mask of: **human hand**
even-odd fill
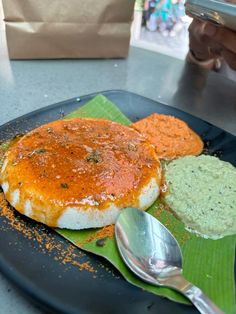
[[[209,41],[208,37],[204,32],[205,29],[208,23],[197,19],[193,19],[193,20],[189,27],[189,45],[190,51],[187,57],[188,61],[199,64],[202,67],[206,69],[219,69],[221,64],[220,59],[220,53],[219,55],[220,48],[215,43],[214,49],[209,47],[208,42]]]
[[[205,36],[203,32],[206,25],[206,22],[202,22],[202,21],[197,19],[193,19],[193,20],[189,27],[189,47],[195,58],[200,61],[205,61],[211,59],[212,59],[212,57],[211,53],[206,44]]]
[[[214,54],[216,52],[218,52],[224,59],[233,70],[236,70],[236,32],[231,30],[224,27],[219,27],[209,23],[206,23],[206,24],[202,32],[203,40],[208,45],[209,49],[210,52]]]
[[[214,60],[221,60],[218,58],[223,58],[228,64],[232,69],[236,70],[236,32],[224,27],[215,26],[213,24],[196,19],[194,19],[189,28],[190,50],[196,60],[200,62],[205,61],[210,61],[204,66],[210,68],[215,68]],[[225,0],[228,2],[235,3],[236,5],[236,0]]]

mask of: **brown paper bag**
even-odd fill
[[[9,54],[10,59],[28,59],[61,58],[103,58],[126,57],[128,53],[130,34],[130,28],[135,0],[3,0],[3,5],[6,27],[6,31]]]

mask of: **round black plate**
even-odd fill
[[[4,216],[0,216],[0,270],[22,290],[27,296],[52,312],[69,314],[80,313],[92,314],[99,313],[106,314],[127,313],[131,314],[158,313],[163,314],[176,313],[198,313],[193,307],[178,304],[139,289],[126,282],[112,266],[103,259],[91,254],[85,253],[76,248],[74,252],[79,263],[88,262],[92,265],[96,272],[82,271],[77,266],[70,263],[63,264],[60,255],[68,250],[71,245],[52,230],[34,222],[20,215],[15,212],[16,219],[22,219],[26,227],[36,229],[39,234],[47,234],[46,242],[50,240],[60,246],[60,250],[45,250],[46,243],[37,241],[34,236],[30,237],[10,226]],[[100,93],[112,100],[130,120],[135,121],[155,112],[174,115],[187,122],[204,140],[207,152],[231,163],[236,167],[236,137],[202,120],[174,108],[128,92],[120,91],[109,91]],[[0,127],[0,142],[10,138],[15,135],[29,130],[47,122],[58,119],[64,115],[69,113],[93,98],[96,94],[73,99],[44,108],[16,119]]]

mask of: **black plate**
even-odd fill
[[[27,228],[32,228],[42,234],[46,234],[51,241],[62,246],[60,251],[55,250],[48,252],[45,248],[45,243],[40,243],[33,238],[30,238],[9,225],[4,217],[0,216],[0,270],[34,301],[53,312],[58,313],[85,313],[89,314],[96,313],[128,314],[161,313],[199,313],[192,307],[178,304],[144,291],[127,283],[111,265],[103,259],[91,254],[83,254],[81,250],[76,249],[77,260],[81,263],[87,261],[92,265],[96,272],[82,271],[76,266],[69,264],[65,264],[55,259],[61,256],[61,252],[66,251],[70,244],[52,230],[34,222],[20,215],[15,212],[16,219],[23,219]],[[206,149],[211,155],[215,155],[226,161],[230,162],[236,167],[236,137],[202,120],[176,109],[140,96],[125,91],[108,91],[102,93],[117,105],[130,120],[135,121],[155,112],[174,115],[185,121],[199,134],[206,144]],[[85,103],[97,94],[94,94],[62,102],[36,111],[16,119],[0,127],[0,140],[3,141],[47,122],[58,119],[64,115],[69,113]]]

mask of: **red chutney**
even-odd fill
[[[55,226],[58,219],[67,205],[84,209],[93,206],[103,211],[111,202],[120,206],[130,204],[134,205],[143,187],[153,178],[160,184],[160,163],[153,148],[137,131],[117,123],[102,119],[82,118],[81,119],[61,120],[44,125],[28,133],[10,148],[6,155],[8,163],[0,178],[1,182],[9,182],[10,189],[6,194],[6,198],[11,202],[11,192],[18,188],[20,192],[20,200],[14,207],[19,211],[24,213],[25,200],[32,200],[36,208],[32,207],[32,218],[42,222],[42,215],[47,216],[46,225]],[[47,203],[47,209],[44,208]]]
[[[202,151],[204,146],[202,141],[198,135],[192,130],[188,126],[185,122],[175,117],[161,114],[155,113],[133,124],[132,123],[132,127],[141,133],[149,142],[153,144],[156,150],[157,154],[160,159],[174,159],[181,156],[192,155],[199,155]]]

